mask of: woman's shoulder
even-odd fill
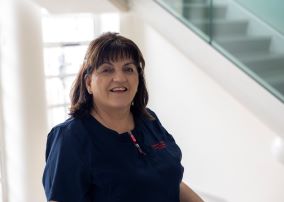
[[[50,131],[48,135],[48,139],[49,141],[53,141],[57,139],[61,139],[70,140],[79,142],[86,141],[87,136],[86,132],[87,133],[82,123],[82,120],[79,118],[70,117],[65,121],[53,127]]]
[[[153,110],[149,108],[146,108],[146,111],[153,117],[151,119],[147,118],[148,123],[151,124],[156,124],[161,125],[161,123],[156,112]]]
[[[63,162],[67,165],[74,164],[74,162],[78,162],[75,164],[80,164],[88,166],[90,165],[91,146],[87,133],[82,125],[81,120],[77,118],[70,118],[65,121],[53,127],[49,133],[47,139],[46,146],[46,150],[45,157],[47,164],[53,165],[54,163],[58,164],[59,159],[63,164]]]
[[[147,107],[146,110],[148,113],[156,118],[156,116],[155,112],[151,109]]]
[[[80,118],[71,117],[69,118],[63,122],[56,125],[51,129],[51,132],[75,132],[82,129],[83,128],[82,121]]]
[[[152,121],[158,120],[158,118],[155,112],[151,109],[147,107],[145,108],[147,113],[149,113],[147,114],[151,116],[150,117],[145,115],[144,113],[143,119],[148,120],[150,122],[154,122]]]
[[[159,134],[162,138],[168,139],[169,141],[173,141],[174,143],[174,139],[173,137],[165,128],[159,119],[157,114],[152,109],[146,108],[146,110],[152,115],[154,119],[149,121],[149,122],[144,123],[149,127],[152,128],[155,132],[155,134]]]
[[[160,130],[162,129],[162,125],[157,115],[152,109],[148,108],[146,108],[146,110],[152,117],[151,119],[144,117],[142,122],[143,122],[144,125],[148,127],[153,128],[156,130]]]

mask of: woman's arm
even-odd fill
[[[183,182],[181,182],[180,185],[180,202],[204,202],[194,191]]]

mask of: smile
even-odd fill
[[[126,92],[128,89],[125,87],[117,87],[113,88],[109,91],[114,92],[118,92],[118,93],[122,92]]]

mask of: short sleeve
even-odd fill
[[[82,157],[84,150],[79,147],[83,145],[73,136],[75,136],[72,132],[64,130],[64,128],[59,127],[52,129],[48,136],[46,150],[46,165],[44,170],[43,179],[43,184],[45,191],[46,196],[48,201],[52,200],[62,202],[77,202],[82,201],[88,191],[90,184],[90,174],[88,164]]]

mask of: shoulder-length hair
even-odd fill
[[[108,61],[117,61],[121,59],[132,59],[138,71],[139,82],[137,91],[132,103],[131,108],[132,113],[137,117],[142,115],[149,119],[153,119],[153,116],[146,110],[146,106],[148,102],[148,92],[146,86],[144,75],[145,62],[142,54],[137,45],[133,41],[122,36],[117,33],[108,32],[108,33],[103,34],[94,40],[90,43],[86,53],[84,61],[77,75],[72,87],[70,94],[71,104],[69,116],[70,115],[73,117],[81,117],[89,113],[93,107],[94,104],[92,95],[88,93],[85,80],[87,77],[89,75],[102,64]]]

